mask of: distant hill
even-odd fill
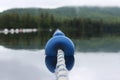
[[[40,13],[48,13],[53,14],[59,17],[73,18],[78,17],[84,18],[99,19],[103,19],[108,21],[110,20],[115,21],[119,21],[120,23],[120,8],[116,7],[59,7],[61,8],[51,9],[35,8],[22,8],[10,9],[3,12],[0,14],[11,13],[17,13],[21,15],[21,14],[28,13],[32,15],[40,15]]]

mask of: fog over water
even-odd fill
[[[55,74],[52,73],[47,70],[45,63],[45,57],[44,50],[26,50],[22,49],[22,50],[9,49],[2,46],[0,46],[0,80],[55,80]],[[112,53],[96,52],[90,52],[85,53],[81,52],[76,52],[75,55],[75,64],[73,68],[69,73],[69,80],[120,80],[120,52],[116,53]]]

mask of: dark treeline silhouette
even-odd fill
[[[72,39],[78,51],[101,51],[99,50],[106,51],[119,51],[120,49],[120,38],[117,36],[120,36],[120,22],[118,17],[118,21],[117,21],[110,19],[110,22],[100,18],[96,19],[81,17],[66,17],[68,18],[61,16],[46,12],[40,13],[39,15],[35,15],[28,13],[21,14],[14,12],[11,13],[1,13],[0,16],[0,30],[9,29],[9,30],[13,28],[14,29],[19,28],[17,29],[28,28],[37,28],[38,30],[38,32],[34,33],[24,33],[16,34],[18,33],[12,34],[8,33],[7,35],[0,34],[0,45],[2,45],[9,48],[18,49],[43,49],[48,39],[50,39],[54,32],[57,28],[61,29],[66,35]]]
[[[41,14],[37,16],[33,15],[31,15],[28,13],[22,14],[24,15],[20,15],[17,13],[8,13],[0,15],[0,29],[2,30],[6,28],[10,29],[13,28],[13,29],[20,28],[37,28],[39,32],[42,37],[44,36],[49,38],[52,35],[47,31],[52,31],[52,33],[53,33],[55,29],[59,28],[60,29],[68,36],[72,38],[88,38],[95,37],[112,36],[119,36],[120,34],[120,23],[118,22],[114,23],[116,22],[111,23],[113,22],[108,23],[101,19],[97,20],[93,20],[89,18],[79,18],[81,17],[77,18],[76,17],[74,18],[70,18],[64,19],[56,16],[52,14],[46,13],[41,13]]]
[[[0,47],[1,45],[3,46],[14,49],[43,49],[48,39],[50,39],[54,32],[57,28],[61,29],[65,34],[66,35],[72,39],[76,47],[76,50],[81,51],[115,51],[115,52],[120,50],[120,25],[120,8],[115,8],[117,7],[112,8],[108,8],[90,7],[61,7],[63,8],[49,9],[32,8],[22,9],[12,9],[4,11],[0,13]],[[34,33],[13,33],[15,34],[8,33],[7,35],[2,33],[1,30],[11,29],[11,30],[19,28],[17,29],[28,28],[37,28],[38,30],[38,32]]]

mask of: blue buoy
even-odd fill
[[[54,34],[52,38],[47,42],[45,49],[45,54],[48,56],[56,56],[57,55],[57,51],[60,49],[64,51],[64,55],[67,56],[73,56],[74,54],[74,49],[75,51],[74,46],[74,45],[72,41],[67,37],[64,35],[64,33],[59,30],[57,30]]]
[[[67,37],[66,37],[64,33],[59,30],[57,30],[53,35],[53,37],[49,40],[48,41],[45,47],[45,52],[46,56],[45,61],[47,68],[52,72],[54,72],[56,67],[57,61],[57,54],[58,50],[62,50],[64,52],[65,60],[66,67],[69,71],[70,70],[73,68],[74,62],[75,61],[74,58],[74,52],[75,50],[73,42]]]

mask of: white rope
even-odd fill
[[[64,56],[64,52],[62,50],[58,50],[57,59],[56,72],[55,70],[56,74],[56,78],[58,78],[55,80],[68,80],[68,70],[66,68]]]

